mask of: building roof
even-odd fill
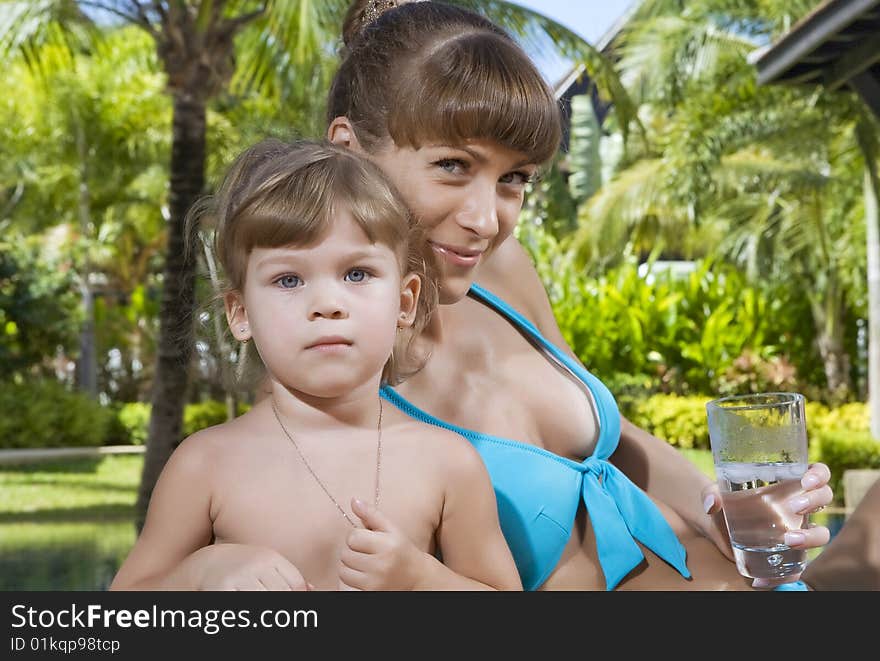
[[[777,42],[757,53],[753,61],[758,71],[758,83],[820,84],[833,91],[848,83],[857,90],[874,113],[880,116],[880,0],[825,0],[781,37]]]

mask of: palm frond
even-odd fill
[[[8,62],[21,56],[32,68],[45,72],[60,66],[70,66],[74,53],[89,49],[100,35],[94,21],[84,12],[75,0],[36,0],[29,2],[14,0],[0,0],[0,62]],[[39,50],[46,45],[55,45],[54,57],[47,60],[38,57]]]

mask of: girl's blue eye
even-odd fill
[[[298,286],[301,282],[300,277],[293,275],[286,275],[277,279],[276,282],[278,284],[283,288],[294,288]]]
[[[346,275],[346,279],[352,282],[358,283],[363,282],[367,279],[369,274],[365,271],[361,269],[351,269]]]

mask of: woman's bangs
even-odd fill
[[[526,58],[501,39],[487,39],[482,34],[478,43],[475,37],[450,44],[436,52],[425,64],[420,75],[407,77],[400,90],[400,101],[389,113],[389,133],[396,144],[416,147],[438,141],[448,144],[458,144],[477,139],[492,140],[510,149],[526,154],[530,162],[543,165],[557,152],[561,134],[559,109],[544,81]]]

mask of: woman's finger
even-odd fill
[[[810,465],[802,477],[801,483],[803,488],[807,490],[813,489],[817,487],[827,485],[831,477],[831,472],[829,467],[823,463],[818,462]]]
[[[806,514],[820,510],[832,502],[833,493],[830,487],[827,485],[821,488],[803,492],[791,498],[787,501],[787,506],[790,512],[797,514]]]
[[[805,549],[812,548],[817,548],[826,545],[830,540],[830,531],[826,526],[812,525],[806,529],[794,530],[786,532],[784,538],[785,544],[793,548]]]

